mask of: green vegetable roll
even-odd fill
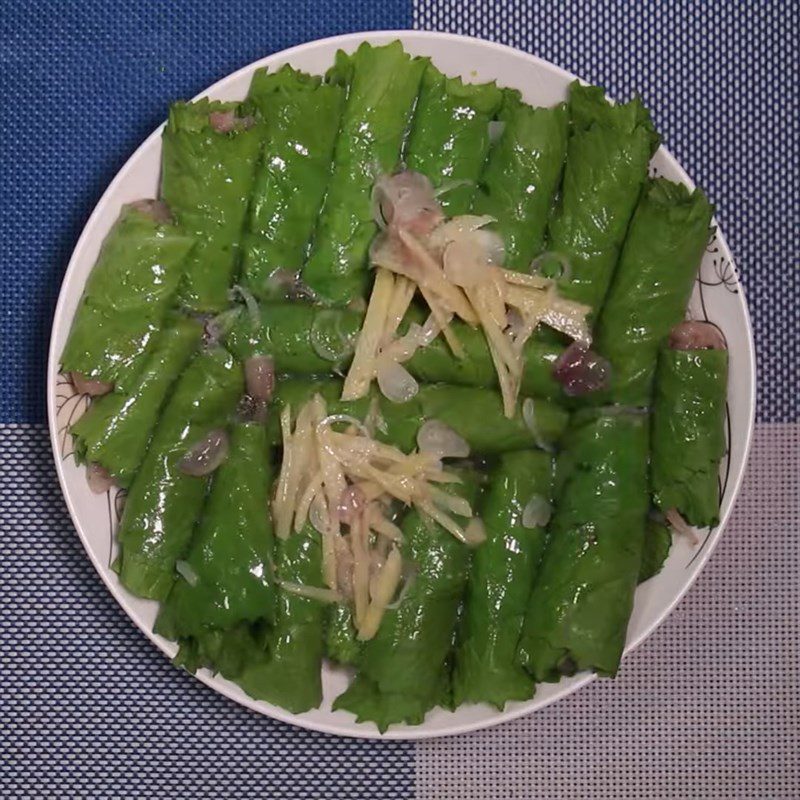
[[[248,663],[237,677],[237,682],[252,697],[278,705],[294,713],[300,713],[318,706],[322,700],[321,677],[321,665],[324,643],[324,623],[326,607],[321,601],[302,596],[280,588],[277,593],[277,603],[274,629],[269,638],[268,653]],[[276,541],[276,573],[278,580],[306,587],[322,587],[322,554],[319,534],[308,523],[300,533],[290,535],[288,539]]]
[[[177,567],[180,574],[162,608],[156,624],[156,631],[172,639],[200,636],[207,629],[227,630],[239,623],[260,620],[272,622],[274,618],[275,592],[273,581],[273,537],[269,503],[271,469],[265,428],[260,424],[239,422],[231,428],[229,455],[212,477],[210,492],[188,552]]]
[[[668,556],[672,543],[672,534],[668,527],[653,520],[648,520],[644,540],[641,564],[638,581],[642,583],[653,577],[661,571]]]
[[[158,334],[141,372],[128,393],[118,390],[94,399],[89,409],[71,428],[76,456],[79,462],[96,463],[106,469],[120,487],[129,488],[143,459],[163,405],[172,387],[199,344],[202,332],[202,326],[194,320],[178,319],[175,323]]]
[[[543,249],[545,233],[552,205],[561,180],[567,145],[567,110],[562,104],[553,108],[534,108],[522,102],[518,92],[506,89],[499,119],[504,125],[503,132],[491,151],[481,179],[481,188],[473,202],[473,213],[490,215],[496,218],[495,228],[503,237],[506,249],[506,266],[517,271],[527,271],[533,257]]]
[[[565,437],[557,465],[555,487],[555,513],[549,527],[549,540],[530,599],[520,641],[519,660],[536,681],[553,681],[587,668],[611,677],[616,673],[625,643],[625,637],[639,575],[649,499],[647,490],[648,416],[622,411],[612,414],[592,412],[577,415]]]
[[[567,425],[568,413],[554,403],[543,400],[533,401],[535,434],[519,412],[512,420],[505,417],[501,398],[495,390],[439,384],[421,386],[417,396],[405,403],[392,403],[377,392],[356,401],[340,401],[342,382],[335,380],[281,379],[277,385],[274,400],[278,408],[288,404],[296,410],[318,393],[324,397],[329,414],[347,414],[363,421],[371,419],[376,439],[395,445],[405,453],[418,447],[417,433],[424,422],[436,420],[445,424],[465,440],[474,454],[491,455],[538,446],[550,448],[558,442]],[[276,444],[281,440],[279,414],[273,414],[269,420],[270,440]]]
[[[89,276],[62,357],[62,371],[80,373],[87,378],[112,384],[124,390],[130,389],[148,356],[148,351],[179,285],[187,256],[195,241],[168,221],[168,211],[160,204],[145,201],[123,207],[120,217],[105,239],[96,264]]]
[[[605,394],[605,401],[631,405],[649,405],[659,346],[673,326],[682,320],[698,268],[709,237],[709,226],[713,209],[700,189],[690,193],[685,186],[659,178],[648,183],[633,217],[608,296],[598,323],[593,348],[608,359],[612,366],[610,391]]]
[[[296,71],[288,64],[272,74],[263,69],[254,72],[247,100],[257,108],[265,122],[267,133],[260,164],[257,170],[244,242],[242,283],[258,298],[273,297],[280,288],[270,284],[269,278],[277,269],[296,275],[301,269],[327,187],[345,92],[340,86],[322,83],[321,78]]]
[[[333,604],[328,608],[325,638],[325,655],[331,660],[340,664],[353,665],[358,661],[362,644],[358,639],[353,620],[352,610],[349,606],[340,604]]]
[[[504,455],[491,474],[491,481],[480,508],[488,539],[474,551],[456,652],[453,682],[455,704],[488,702],[502,709],[507,701],[530,699],[534,688],[532,679],[516,662],[516,650],[537,568],[545,546],[552,478],[552,459],[542,452],[524,451]]]
[[[407,168],[427,175],[435,188],[443,190],[438,199],[447,216],[457,216],[468,212],[489,148],[489,124],[500,107],[502,93],[494,83],[478,84],[464,84],[460,78],[448,78],[430,62],[425,69],[405,156]]]
[[[374,721],[382,732],[392,723],[405,722],[412,724],[421,723],[425,714],[443,695],[442,683],[447,680],[446,663],[451,647],[461,599],[468,576],[471,550],[439,526],[412,510],[407,515],[402,525],[404,541],[401,547],[402,555],[415,569],[414,578],[398,607],[387,611],[374,638],[364,643],[358,662],[358,671],[355,681],[334,703],[334,709],[345,709],[355,714],[358,721]],[[464,471],[462,484],[449,484],[450,488],[473,504],[477,496],[477,476]]]
[[[674,349],[665,346],[660,353],[656,376],[653,408],[651,478],[655,504],[664,512],[675,508],[689,524],[699,527],[715,526],[719,521],[719,463],[726,450],[725,430],[728,354],[726,349]]]
[[[401,149],[426,61],[408,56],[398,41],[378,48],[363,42],[354,54],[337,53],[336,63],[328,77],[329,82],[348,86],[348,94],[335,150],[333,170],[310,256],[303,271],[303,279],[323,303],[342,305],[365,294],[368,280],[367,251],[376,229],[371,204],[371,187],[379,174],[392,172],[400,159]]]
[[[605,100],[603,89],[572,83],[569,105],[572,128],[567,150],[567,158],[560,198],[549,226],[549,249],[568,259],[572,274],[561,279],[560,292],[568,298],[588,305],[598,313],[609,287],[629,223],[647,175],[648,162],[659,141],[648,114],[638,97],[626,104],[612,105]]]
[[[227,307],[229,288],[239,269],[239,248],[253,183],[255,168],[264,134],[263,125],[243,113],[241,104],[214,102],[203,99],[195,103],[174,103],[170,109],[168,121],[163,135],[161,193],[182,227],[194,235],[198,242],[188,259],[180,292],[182,303],[194,310],[214,312]]]
[[[226,338],[226,346],[241,360],[255,354],[270,355],[274,358],[276,371],[300,374],[325,374],[345,368],[351,360],[363,317],[361,313],[340,309],[324,309],[300,302],[262,303],[260,324],[255,324],[249,315],[241,314]]]
[[[163,601],[174,582],[176,561],[184,556],[190,541],[195,521],[200,513],[206,492],[207,478],[191,476],[179,464],[193,446],[203,441],[213,430],[225,427],[242,393],[244,381],[241,366],[224,349],[219,349],[199,355],[191,362],[177,384],[174,392],[161,417],[144,460],[131,486],[118,532],[120,548],[119,578],[126,589],[139,596]]]
[[[277,371],[301,375],[322,374],[345,370],[350,362],[363,318],[362,313],[341,309],[322,309],[303,303],[262,303],[261,325],[254,326],[249,315],[241,315],[226,339],[226,345],[240,360],[256,353],[274,356]],[[497,385],[497,375],[483,332],[458,321],[450,324],[465,349],[465,359],[456,359],[441,336],[425,347],[420,349],[404,366],[421,382],[440,382],[457,385],[488,387]],[[550,399],[563,398],[562,388],[552,375],[553,366],[565,348],[560,344],[530,340],[524,348],[525,366],[521,388],[522,394]],[[405,333],[410,322],[420,319],[410,313],[399,331]]]

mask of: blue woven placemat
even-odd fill
[[[0,368],[0,640],[0,797],[380,798],[384,800],[556,797],[796,797],[800,795],[798,671],[796,646],[800,633],[796,587],[800,387],[800,210],[798,92],[799,13],[797,3],[595,2],[498,2],[249,0],[177,2],[4,2],[0,16],[2,166]],[[623,97],[638,89],[651,107],[666,144],[710,195],[741,270],[755,325],[759,364],[757,456],[738,512],[717,555],[677,614],[629,661],[619,682],[602,684],[521,723],[443,743],[420,745],[347,741],[297,730],[243,710],[171,667],[130,623],[99,582],[78,543],[57,488],[44,421],[43,375],[50,319],[64,269],[81,228],[106,185],[141,140],[162,120],[169,100],[190,96],[247,62],[293,44],[345,31],[413,27],[473,34],[509,43],[553,61]]]

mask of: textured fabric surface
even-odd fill
[[[800,796],[800,725],[796,521],[800,507],[800,430],[796,424],[800,410],[800,269],[800,152],[797,68],[800,13],[797,3],[591,2],[396,0],[360,3],[353,0],[105,1],[11,0],[0,5],[0,82],[7,109],[0,119],[2,173],[6,181],[0,217],[0,381],[0,654],[0,797],[229,798],[502,800],[506,798],[794,798]],[[596,682],[580,693],[534,716],[490,731],[420,745],[350,741],[307,733],[247,712],[177,670],[133,627],[97,578],[78,541],[59,494],[44,426],[43,373],[52,309],[71,249],[100,193],[137,145],[163,119],[169,100],[189,96],[253,59],[296,43],[340,32],[410,26],[479,35],[523,48],[605,86],[617,97],[641,90],[668,145],[695,180],[708,190],[743,275],[755,327],[759,361],[759,420],[754,453],[740,502],[718,550],[687,598],[659,631],[626,662],[618,681]]]
[[[683,602],[649,640],[624,661],[620,676],[614,681],[596,681],[578,693],[538,713],[493,730],[417,745],[416,800],[510,800],[518,798],[593,798],[597,800],[669,800],[693,798],[795,800],[800,794],[800,671],[797,646],[800,639],[800,596],[797,591],[800,551],[796,544],[800,491],[800,425],[758,425],[743,493],[713,558]]]

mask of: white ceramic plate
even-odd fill
[[[117,506],[113,494],[97,496],[89,492],[83,471],[70,456],[71,442],[65,427],[82,412],[85,402],[58,373],[59,359],[83,288],[103,240],[125,202],[157,195],[160,164],[161,127],[144,142],[111,183],[89,219],[70,260],[55,313],[48,364],[48,416],[55,462],[65,499],[86,551],[105,584],[136,625],[168,656],[174,656],[176,645],[151,633],[157,604],[133,597],[124,590],[109,566],[113,556]],[[704,259],[689,311],[693,318],[711,320],[721,328],[728,341],[731,359],[727,427],[729,453],[721,469],[722,502],[721,523],[715,530],[699,532],[697,545],[678,537],[663,571],[638,589],[628,632],[626,653],[636,647],[663,621],[695,579],[711,553],[728,518],[740,486],[750,444],[754,411],[754,355],[748,311],[728,247],[719,230]],[[447,34],[401,31],[351,34],[305,44],[262,59],[221,80],[202,94],[214,99],[237,100],[245,97],[253,71],[259,67],[277,68],[287,62],[310,73],[323,73],[332,63],[337,48],[353,51],[363,39],[379,45],[399,38],[410,53],[429,56],[443,72],[475,82],[495,80],[501,85],[518,88],[529,103],[548,106],[563,100],[574,76],[540,59],[494,43]],[[593,679],[591,675],[582,674],[555,684],[540,685],[532,701],[510,704],[503,713],[484,705],[463,706],[453,713],[438,709],[430,713],[422,726],[392,726],[383,738],[416,739],[466,732],[528,714],[570,694]],[[331,711],[331,702],[346,685],[347,673],[326,667],[323,674],[324,700],[320,709],[297,715],[248,697],[235,685],[203,670],[197,677],[215,690],[256,711],[299,726],[346,736],[379,737],[372,724],[357,724],[349,713]],[[693,185],[675,159],[662,147],[653,158],[652,169],[667,178]]]

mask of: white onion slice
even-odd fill
[[[315,496],[310,506],[308,514],[308,519],[313,528],[321,534],[324,534],[328,526],[328,513],[326,504],[323,495],[320,493]]]
[[[180,461],[178,466],[182,472],[195,477],[201,477],[209,475],[223,463],[227,457],[229,448],[229,438],[227,432],[223,429],[213,429],[202,439],[190,448]]]
[[[398,362],[385,360],[381,360],[376,373],[377,381],[381,393],[392,402],[405,403],[412,399],[419,392],[419,386],[415,378]]]
[[[355,343],[352,339],[344,335],[340,328],[340,313],[329,309],[318,312],[315,316],[309,332],[309,341],[312,348],[318,356],[324,360],[336,363],[341,361],[353,352]],[[332,329],[333,337],[325,335],[324,326],[333,322]]]
[[[426,235],[442,221],[443,213],[436,200],[432,184],[426,176],[416,172],[407,170],[391,175],[383,175],[378,178],[373,187],[371,202],[374,221],[383,229],[390,227],[395,229],[403,228],[419,235]]]
[[[178,560],[176,563],[176,570],[186,581],[191,586],[196,586],[199,581],[199,577],[197,574],[188,562],[184,560]]]
[[[568,257],[556,251],[545,251],[533,259],[530,263],[528,272],[532,275],[536,275],[554,280],[562,280],[567,281],[571,280],[572,272],[572,268],[571,263]],[[541,275],[542,267],[554,261],[560,266],[560,273],[551,277]]]
[[[549,522],[552,515],[552,507],[547,498],[539,494],[533,494],[529,500],[523,510],[521,521],[522,526],[529,529],[540,527],[545,527]]]
[[[87,465],[86,474],[87,483],[91,492],[95,494],[103,494],[110,490],[114,484],[114,480],[108,471],[98,463],[91,462]]]
[[[532,435],[536,444],[539,448],[548,452],[553,452],[553,447],[547,442],[543,438],[537,424],[535,410],[535,401],[531,398],[525,398],[522,405],[522,415],[524,423]]]
[[[253,295],[249,290],[238,284],[231,287],[230,296],[233,300],[238,295],[244,303],[251,320],[254,329],[260,325],[261,320],[261,316],[258,303]]]
[[[469,443],[449,426],[437,419],[429,419],[420,428],[417,435],[417,443],[421,452],[433,454],[440,458],[467,458],[470,453]]]
[[[325,417],[319,422],[316,429],[318,434],[322,433],[327,429],[336,424],[344,424],[355,427],[363,437],[370,438],[369,430],[365,424],[352,415],[343,414],[332,414]]]

